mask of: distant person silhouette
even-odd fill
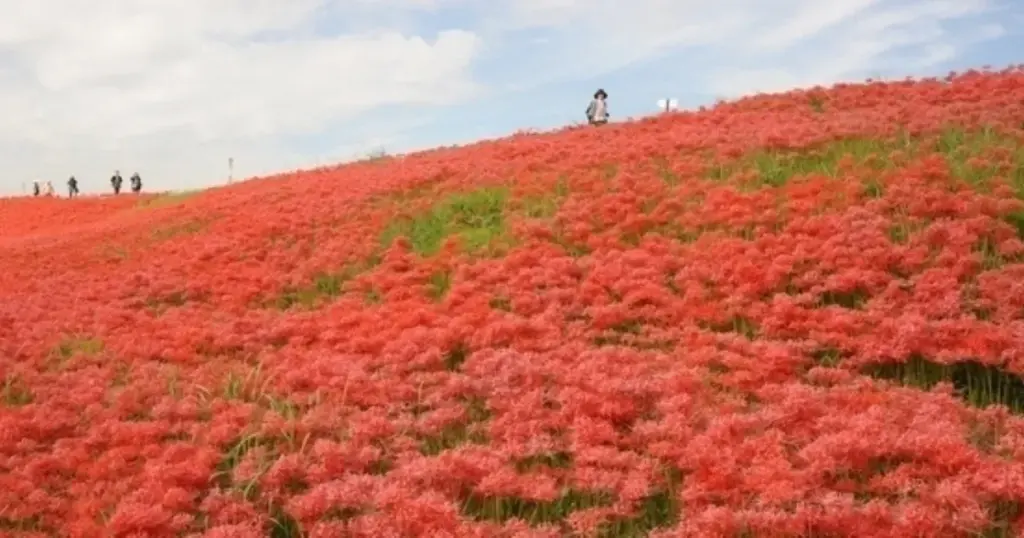
[[[77,179],[72,175],[67,182],[69,191],[69,198],[73,198],[78,196],[79,192],[78,183]]]
[[[41,192],[40,184],[38,180],[34,181],[33,182],[33,196],[37,197],[40,196]]]
[[[119,172],[120,171],[115,171],[114,175],[111,177],[110,181],[114,191],[114,194],[117,195],[120,193],[121,187],[123,183],[123,180]]]
[[[142,189],[142,182],[141,178],[137,172],[130,177],[131,188],[133,193],[138,194]]]
[[[44,189],[44,195],[50,197],[56,196],[55,191],[51,181],[46,181]]]
[[[602,89],[598,89],[586,110],[586,114],[588,119],[588,123],[592,125],[603,125],[607,123],[609,116],[607,102],[608,94]]]

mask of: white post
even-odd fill
[[[234,161],[233,157],[229,157],[228,162],[228,172],[229,170],[228,182],[229,184],[233,182],[233,167]]]

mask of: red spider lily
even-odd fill
[[[187,198],[12,199],[0,203],[0,521],[0,529],[21,536],[433,536],[478,537],[629,536],[1011,536],[1024,523],[1024,268],[1024,152],[1024,71],[1013,68],[928,80],[862,84],[750,97],[693,113],[669,114],[616,126],[527,135],[364,163],[283,174]]]

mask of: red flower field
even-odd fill
[[[595,128],[576,128],[260,179],[190,195],[0,200],[0,534],[5,536],[412,537],[1017,537],[1024,529],[1024,189],[1024,71],[1011,69],[930,80],[852,85],[748,98],[706,110]]]

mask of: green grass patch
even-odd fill
[[[873,156],[879,157],[877,163],[884,163],[888,153],[897,147],[897,143],[888,143],[876,139],[854,138],[845,138],[817,147],[799,151],[782,151],[760,150],[747,155],[735,162],[713,167],[706,172],[709,179],[722,180],[727,179],[737,173],[750,170],[756,173],[754,182],[747,186],[756,187],[780,187],[795,177],[816,174],[832,177],[838,176],[842,159],[849,157],[856,163],[863,164]]]
[[[532,525],[550,524],[563,522],[568,516],[574,512],[586,509],[611,505],[615,497],[610,493],[567,489],[555,500],[548,502],[525,500],[514,497],[487,497],[469,493],[462,502],[462,511],[466,516],[479,521],[489,521],[503,523],[513,519],[521,519]]]
[[[667,351],[675,348],[675,341],[653,338],[645,334],[643,321],[638,319],[630,319],[617,324],[604,331],[591,340],[596,347],[614,346],[625,347],[641,350],[650,350]]]
[[[316,274],[310,283],[304,286],[288,286],[277,296],[269,301],[269,305],[281,310],[287,310],[295,307],[312,308],[341,296],[345,291],[345,284],[371,267],[370,263],[364,264],[350,264],[336,271],[323,271]]]
[[[444,363],[446,370],[454,372],[460,369],[462,365],[468,358],[471,352],[464,342],[459,342],[446,352],[444,359]]]
[[[885,193],[885,186],[879,179],[870,177],[863,181],[863,194],[865,198],[874,199],[882,198]]]
[[[292,516],[282,507],[278,505],[274,505],[271,510],[266,529],[270,538],[301,538],[304,534],[298,521]]]
[[[973,247],[973,251],[980,256],[983,270],[993,270],[1001,267],[1007,262],[998,250],[998,245],[989,237],[985,236],[980,238]]]
[[[179,290],[162,295],[155,295],[147,297],[141,305],[148,310],[155,316],[161,315],[171,308],[177,308],[183,306],[191,301],[198,302],[202,300],[202,296],[189,294],[188,292]]]
[[[1024,145],[1018,140],[987,127],[975,130],[952,127],[942,131],[935,143],[934,150],[945,156],[953,176],[966,182],[976,189],[987,190],[991,180],[998,176],[1004,177],[1013,186],[1019,198],[1024,196]]]
[[[446,296],[452,285],[453,275],[450,270],[443,270],[434,272],[430,276],[427,285],[427,296],[436,302],[441,301]]]
[[[660,235],[683,244],[689,244],[699,239],[702,234],[708,231],[713,231],[712,227],[703,227],[695,229],[691,228],[673,222],[668,224],[654,227],[649,233]]]
[[[523,473],[545,468],[552,469],[566,469],[571,467],[573,460],[572,453],[561,451],[556,452],[536,454],[517,460],[515,465],[518,472]]]
[[[280,454],[280,440],[251,433],[234,439],[223,453],[211,479],[212,484],[226,491],[233,491],[248,502],[269,508],[270,516],[265,526],[266,536],[286,538],[297,538],[303,535],[297,521],[279,506],[272,503],[268,505],[265,499],[261,499],[259,481],[265,472],[270,469]],[[256,467],[254,477],[237,482],[233,477],[234,471],[250,452],[257,449],[263,450],[255,462]],[[295,484],[297,490],[303,489],[303,484]]]
[[[635,246],[639,244],[646,235],[658,235],[683,244],[691,244],[707,234],[719,234],[748,241],[754,241],[758,236],[758,230],[754,224],[710,224],[693,227],[684,226],[677,223],[670,223],[654,226],[640,233],[626,234],[619,237],[624,244]],[[780,224],[775,229],[782,229]]]
[[[420,453],[427,456],[435,456],[443,452],[468,443],[475,444],[486,444],[488,440],[483,430],[478,427],[491,418],[491,414],[484,400],[477,398],[470,398],[462,402],[466,412],[466,421],[450,424],[441,429],[437,434],[421,437]]]
[[[482,445],[487,443],[487,437],[481,432],[472,430],[469,426],[461,424],[454,424],[445,427],[437,434],[423,438],[421,442],[420,451],[424,456],[435,456],[445,451],[467,444],[478,444]]]
[[[144,208],[153,209],[163,207],[167,207],[179,205],[185,201],[196,196],[202,192],[202,190],[197,189],[195,190],[177,191],[164,193],[153,196],[147,197],[139,201],[136,205],[137,208]]]
[[[4,378],[2,386],[0,386],[0,401],[6,407],[19,407],[30,404],[34,401],[34,396],[31,390],[17,374],[9,374]]]
[[[208,223],[200,220],[191,221],[164,226],[153,229],[151,233],[151,239],[154,241],[164,241],[183,236],[196,234],[202,231],[207,227]]]
[[[545,196],[536,196],[524,198],[521,203],[523,214],[530,218],[541,219],[554,217],[560,207],[562,200],[556,195],[547,195]]]
[[[636,538],[647,537],[655,529],[669,528],[677,524],[680,518],[681,503],[679,502],[677,492],[682,481],[682,473],[676,469],[666,469],[665,474],[664,486],[654,491],[642,500],[635,515],[631,517],[617,519],[602,526],[598,536],[605,538]]]
[[[500,187],[491,187],[447,196],[422,213],[396,219],[386,226],[380,236],[381,247],[388,248],[397,237],[405,237],[411,242],[413,251],[422,256],[429,256],[437,253],[447,237],[456,236],[461,240],[464,249],[469,252],[477,252],[509,241],[505,210],[508,199],[508,190]]]
[[[681,178],[671,168],[669,161],[663,157],[658,157],[651,160],[655,171],[655,172],[660,179],[668,185],[673,186],[677,185],[681,182]]]
[[[950,364],[942,364],[918,355],[913,355],[905,361],[875,364],[865,368],[864,373],[878,379],[890,380],[906,386],[929,390],[940,382],[947,382],[952,384],[961,398],[968,404],[978,407],[985,407],[993,405],[1004,405],[1017,414],[1024,411],[1024,381],[1021,377],[994,367],[972,360],[965,360]]]
[[[92,357],[98,355],[104,351],[105,345],[101,339],[78,334],[77,336],[67,336],[52,348],[47,358],[48,365],[51,369],[55,369],[59,370],[65,368],[71,361],[74,357]]]
[[[902,245],[907,244],[911,236],[912,231],[908,225],[900,223],[902,224],[892,224],[887,230],[887,235],[892,243]]]
[[[287,418],[290,416],[294,418],[295,414],[287,414],[283,412],[279,401],[266,393],[269,378],[263,373],[262,364],[258,364],[243,375],[231,370],[223,379],[218,396],[225,400],[258,403],[271,410],[277,411]],[[297,411],[297,407],[292,406]]]
[[[364,301],[364,304],[372,306],[375,305],[379,305],[384,302],[384,298],[380,291],[376,289],[370,289],[369,291],[365,292],[363,297]]]
[[[630,319],[614,325],[600,335],[594,338],[593,343],[597,346],[622,345],[624,337],[627,335],[638,336],[642,334],[644,325],[640,319]]]
[[[905,133],[901,133],[890,139],[845,138],[802,150],[758,150],[735,160],[716,164],[706,170],[706,177],[716,180],[726,180],[738,174],[750,172],[753,177],[742,185],[750,189],[780,187],[795,178],[815,174],[835,178],[839,173],[844,159],[857,166],[878,172],[891,169],[896,165],[891,158],[893,152],[901,152],[907,156],[936,153],[946,158],[952,176],[979,189],[987,189],[992,179],[1002,177],[1010,181],[1020,197],[1024,197],[1024,147],[1020,140],[987,127],[968,129],[958,126],[949,126],[937,134],[913,137]],[[863,177],[866,197],[878,198],[883,194],[884,187],[877,177]]]
[[[369,197],[370,205],[374,207],[382,207],[406,203],[424,198],[432,194],[437,186],[438,181],[433,180],[399,191],[374,194]]]
[[[101,353],[105,347],[103,341],[97,338],[82,336],[66,337],[54,348],[53,352],[55,356],[62,360],[67,360],[78,354],[87,355],[95,355]]]
[[[41,534],[44,535],[53,535],[53,531],[43,524],[42,518],[36,515],[23,518],[11,518],[0,515],[0,530],[7,531],[14,533],[27,533],[35,535]]]
[[[1024,239],[1024,211],[1020,211],[1011,214],[1005,217],[1005,220],[1016,230],[1018,238]],[[1021,199],[1021,195],[1017,196]]]
[[[759,326],[752,320],[743,316],[735,316],[724,322],[708,321],[699,321],[698,326],[706,330],[717,333],[736,333],[750,340],[755,340],[759,332]]]
[[[236,489],[246,500],[254,500],[258,495],[257,485],[255,480],[236,483],[232,477],[234,470],[242,461],[249,452],[259,447],[266,449],[266,453],[260,459],[257,465],[257,471],[262,472],[268,470],[277,455],[275,440],[267,439],[255,434],[247,434],[232,441],[224,452],[215,469],[212,479],[213,483],[224,489]]]
[[[99,256],[105,259],[121,262],[128,259],[130,255],[128,251],[125,247],[108,242],[97,249]]]
[[[842,291],[836,290],[827,291],[821,294],[819,298],[819,302],[821,306],[836,306],[848,309],[861,309],[865,305],[869,298],[867,291],[861,288],[854,288],[854,289]]]
[[[1019,536],[1014,531],[1014,524],[1024,512],[1024,504],[1017,500],[1010,500],[1002,499],[988,504],[986,512],[989,516],[989,524],[978,536],[985,538],[1009,538]]]
[[[813,351],[810,356],[816,366],[832,368],[839,366],[844,357],[844,353],[837,348],[826,346]]]
[[[512,306],[510,298],[500,295],[491,298],[489,302],[489,306],[493,309],[506,312],[512,312]]]
[[[826,107],[825,105],[825,101],[822,96],[817,95],[813,95],[808,98],[808,103],[812,111],[819,114],[824,112]]]

